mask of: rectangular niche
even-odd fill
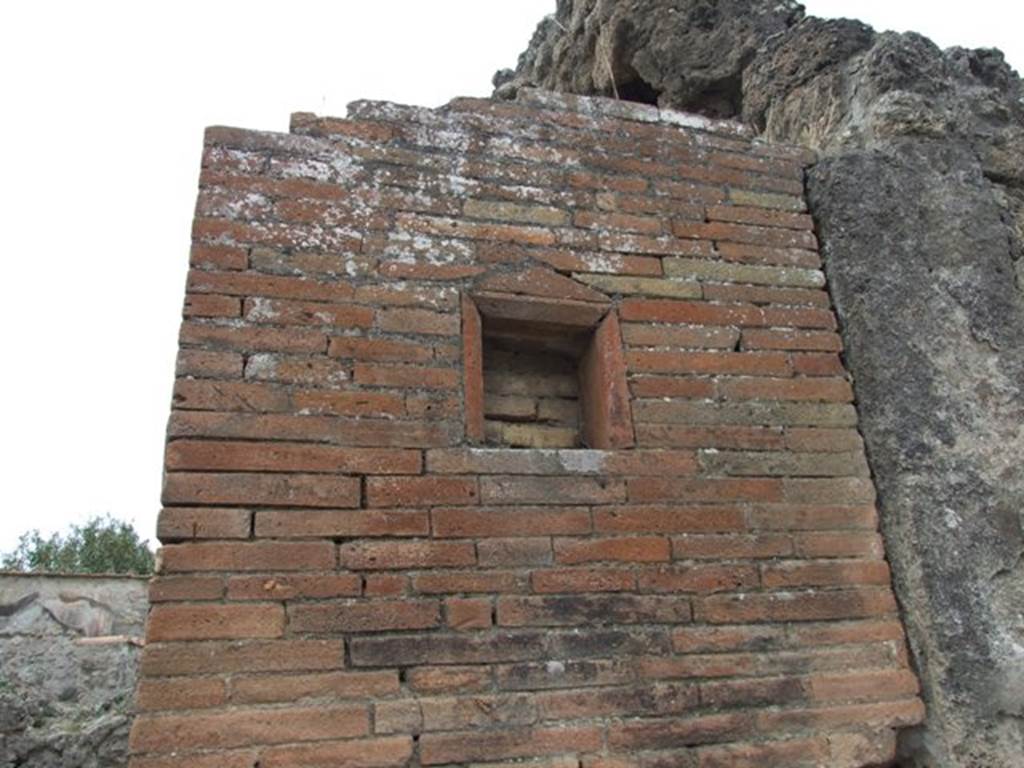
[[[479,445],[525,448],[629,448],[635,444],[620,331],[616,313],[606,305],[481,293],[463,296],[463,325],[466,440]]]
[[[536,448],[573,448],[582,446],[579,368],[590,334],[578,331],[558,333],[539,327],[525,328],[518,324],[483,318],[484,438],[487,445]]]

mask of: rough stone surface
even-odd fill
[[[24,768],[119,768],[126,765],[131,702],[140,647],[132,638],[141,637],[148,604],[145,579],[1,575],[0,580],[0,766]]]
[[[926,728],[902,736],[905,765],[1017,767],[1024,752],[1024,625],[1020,612],[1024,591],[1022,519],[1024,491],[1024,293],[1024,84],[996,50],[940,49],[919,34],[877,33],[857,21],[805,18],[799,9],[780,5],[772,24],[763,24],[764,12],[737,14],[729,2],[598,3],[560,2],[555,18],[544,21],[516,71],[499,77],[498,96],[510,97],[525,85],[575,93],[609,93],[608,84],[594,77],[596,41],[619,35],[630,61],[661,61],[665,66],[649,82],[660,106],[742,118],[768,139],[802,144],[819,151],[823,159],[807,173],[808,193],[855,383],[862,426],[879,492],[883,529],[929,711]],[[663,87],[663,83],[701,83],[709,71],[732,82],[739,67],[740,94],[724,101],[716,88]],[[729,32],[736,45],[721,45],[720,35]],[[684,43],[695,39],[709,44],[684,49]],[[645,37],[620,31],[656,30]]]
[[[615,0],[559,0],[557,13],[541,22],[527,51],[521,57],[516,71],[499,72],[495,79],[500,95],[508,96],[524,85],[574,93],[603,95],[692,111],[714,117],[728,117],[737,114],[741,96],[742,73],[764,39],[787,29],[804,16],[802,7],[791,0],[706,0],[694,1],[636,0],[627,3]]]

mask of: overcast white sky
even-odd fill
[[[434,106],[458,95],[487,95],[494,70],[513,65],[540,17],[554,10],[555,0],[345,0],[122,2],[34,2],[6,3],[0,15],[0,143],[5,153],[0,190],[5,260],[0,318],[3,473],[0,489],[0,551],[10,549],[28,527],[50,532],[99,512],[130,520],[154,543],[165,425],[168,413],[203,126],[217,124],[284,131],[293,110],[344,116],[346,103],[363,97]],[[807,0],[808,11],[823,16],[856,16],[879,29],[918,30],[942,45],[1000,46],[1018,70],[1024,68],[1024,11],[1006,0],[978,0],[974,3]]]

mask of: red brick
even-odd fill
[[[636,669],[632,659],[590,659],[568,660],[554,664],[546,662],[528,662],[497,666],[496,671],[497,685],[504,690],[526,690],[579,688],[596,686],[623,685],[636,682]]]
[[[277,325],[330,326],[334,329],[361,328],[369,328],[374,322],[374,313],[372,309],[360,305],[262,298],[250,298],[245,300],[243,316],[248,322]]]
[[[246,270],[248,263],[248,250],[244,248],[225,246],[206,245],[197,243],[192,246],[190,253],[190,265],[201,269],[224,270]]]
[[[483,366],[483,336],[481,316],[475,304],[467,294],[463,294],[461,301],[462,324],[463,372],[463,388],[465,415],[465,433],[467,440],[476,443],[482,442],[485,436],[485,420]]]
[[[740,332],[736,329],[725,327],[680,326],[670,325],[652,325],[632,323],[627,323],[622,326],[623,337],[626,343],[633,346],[662,347],[668,346],[695,349],[711,348],[733,349],[740,337]]]
[[[168,430],[171,438],[186,437],[208,437],[265,440],[301,440],[371,447],[433,447],[451,444],[455,439],[456,431],[452,424],[380,419],[346,419],[302,415],[270,414],[180,412],[172,412]]]
[[[490,476],[483,476],[480,481],[482,502],[490,504],[603,504],[619,502],[625,500],[625,486],[621,480],[613,480],[600,477]]]
[[[183,317],[198,317],[215,318],[219,317],[230,318],[236,318],[241,316],[241,300],[235,297],[211,295],[186,295],[183,311]]]
[[[292,394],[293,409],[297,412],[315,415],[346,416],[402,416],[404,411],[404,400],[402,394],[383,392],[363,392],[297,391]]]
[[[427,510],[260,510],[255,517],[255,533],[256,537],[279,538],[327,537],[333,538],[367,536],[426,536],[430,529]]]
[[[647,445],[671,447],[759,449],[780,449],[784,447],[784,440],[781,428],[773,427],[752,427],[721,425],[712,427],[697,427],[666,424],[637,424],[637,434],[640,442]]]
[[[399,689],[398,673],[394,671],[346,671],[308,674],[246,675],[233,676],[231,683],[231,699],[233,703],[250,704],[259,704],[281,702],[293,702],[312,697],[340,699],[384,696],[397,693]]]
[[[381,143],[387,143],[394,135],[394,128],[384,123],[365,120],[356,120],[317,116],[310,113],[292,113],[290,121],[290,133],[329,138],[338,136],[351,137]]]
[[[702,683],[700,687],[702,704],[720,709],[754,706],[777,706],[805,701],[807,697],[804,681],[798,677],[762,678],[753,679],[740,679]]]
[[[752,224],[762,226],[779,227],[811,231],[814,226],[813,221],[809,215],[755,207],[735,206],[708,206],[707,211],[708,220]]]
[[[625,321],[668,323],[681,323],[717,326],[759,326],[765,324],[763,312],[760,308],[751,305],[739,304],[715,304],[700,302],[633,298],[624,300],[620,308],[621,319]]]
[[[590,328],[596,324],[606,312],[607,305],[588,301],[579,301],[477,291],[474,295],[474,301],[481,314],[486,318],[521,323],[533,323],[580,328]]]
[[[295,707],[285,710],[238,710],[227,712],[156,716],[145,715],[137,718],[131,731],[130,746],[134,752],[169,752],[180,748],[183,743],[198,748],[226,748],[262,744],[270,744],[360,736],[368,733],[368,715],[365,705],[351,705],[346,707],[314,708]]]
[[[302,634],[342,634],[356,632],[375,632],[434,628],[440,625],[440,606],[437,600],[405,601],[335,601],[328,603],[288,605],[288,632]]]
[[[158,517],[157,536],[163,543],[200,539],[242,539],[249,538],[252,528],[253,512],[243,509],[219,508],[196,508],[175,507],[162,509]]]
[[[806,331],[763,329],[748,329],[742,333],[742,345],[744,349],[756,350],[761,349],[807,351],[841,352],[843,348],[841,338],[835,332],[819,331]]]
[[[763,324],[772,327],[781,327],[788,326],[798,328],[804,328],[834,330],[837,326],[835,316],[831,309],[791,307],[793,308],[765,307],[763,311]]]
[[[636,575],[631,571],[622,569],[567,568],[552,570],[536,570],[531,575],[532,590],[537,593],[575,593],[628,591],[636,588]]]
[[[362,361],[420,363],[429,361],[433,356],[432,349],[418,342],[381,338],[369,338],[353,336],[336,336],[329,340],[328,356],[358,360]]]
[[[672,506],[621,506],[594,510],[594,529],[600,533],[683,533],[713,531],[739,531],[745,529],[745,515],[739,508],[703,505],[694,507]]]
[[[502,538],[484,539],[477,542],[477,549],[480,567],[516,567],[549,565],[552,560],[552,546],[551,539],[547,537],[533,537],[531,538]]]
[[[340,447],[284,442],[266,443],[182,440],[170,442],[167,447],[165,462],[168,470],[192,470],[300,472],[315,472],[357,474],[417,474],[422,468],[420,451]]]
[[[819,645],[835,645],[889,641],[903,641],[904,637],[902,626],[898,618],[846,622],[842,624],[826,624],[791,627],[791,638],[795,644],[810,646]]]
[[[313,542],[275,542],[209,542],[176,544],[165,546],[161,552],[163,572],[203,571],[270,571],[325,570],[334,569],[335,557],[333,544],[327,541]]]
[[[821,268],[821,259],[817,251],[800,248],[776,247],[761,245],[726,242],[717,242],[717,253],[722,259],[733,262],[785,266],[814,269]]]
[[[884,546],[881,538],[877,533],[844,531],[840,533],[826,532],[810,532],[798,534],[795,538],[797,551],[802,557],[816,557],[820,558],[837,557],[848,557],[872,559],[880,559],[884,557]]]
[[[618,717],[634,715],[665,715],[683,713],[697,708],[699,699],[697,686],[671,683],[649,686],[546,692],[535,694],[535,699],[542,720],[571,720],[600,717]]]
[[[639,571],[638,576],[638,589],[642,592],[670,592],[705,593],[734,591],[758,587],[759,581],[757,569],[751,566],[731,565],[690,565]]]
[[[691,619],[690,603],[676,596],[668,597],[645,595],[614,594],[569,595],[524,597],[504,596],[497,599],[497,623],[502,626],[591,626],[597,624],[612,624],[616,625],[686,623]]]
[[[293,404],[290,392],[284,387],[272,384],[237,381],[216,381],[177,379],[175,382],[172,402],[175,409],[193,410],[210,410],[264,412],[282,412],[290,410]]]
[[[218,605],[206,603],[193,604],[160,604],[151,608],[147,625],[147,637],[150,642],[183,640],[265,638],[281,637],[284,629],[284,609],[279,605],[262,604],[256,605]]]
[[[228,674],[242,672],[308,671],[337,669],[344,666],[344,643],[340,640],[260,640],[248,641],[237,637],[231,642],[174,643],[160,644],[151,638],[144,651],[141,663],[142,676],[162,676]]]
[[[780,480],[765,478],[734,479],[718,478],[645,478],[627,481],[630,503],[660,501],[683,502],[747,501],[760,502],[782,501],[783,484]]]
[[[753,717],[745,714],[717,714],[690,718],[675,718],[668,720],[650,720],[628,721],[611,725],[608,734],[608,745],[615,750],[640,750],[682,748],[704,743],[731,740],[753,731]]]
[[[191,321],[182,322],[178,340],[183,345],[199,345],[250,353],[271,352],[284,353],[313,354],[322,353],[326,348],[326,336],[322,331],[300,328],[285,328],[221,325]]]
[[[814,376],[845,376],[845,368],[838,354],[830,353],[807,353],[805,354],[795,354],[791,356],[794,372],[799,375]]]
[[[251,246],[285,250],[321,250],[329,252],[359,252],[362,244],[361,237],[351,234],[343,229],[324,229],[317,226],[292,224],[271,221],[261,222],[254,221],[246,222],[226,219],[197,217],[193,220],[192,235],[194,240],[205,243]]]
[[[422,334],[451,336],[459,333],[459,317],[455,314],[442,313],[424,309],[389,308],[377,310],[376,315],[375,326],[385,331],[400,332],[407,333],[411,331]]]
[[[617,313],[612,310],[598,325],[579,365],[579,377],[581,394],[582,438],[587,446],[602,449],[620,449],[632,447],[635,443],[632,414],[626,376],[626,364]]]
[[[769,530],[869,530],[874,531],[878,525],[877,511],[870,505],[851,506],[783,505],[751,508],[748,513],[751,528]]]
[[[183,758],[188,760],[189,768],[252,768],[253,764],[259,759],[257,752],[250,750],[235,750],[229,751],[220,750],[215,753],[193,753],[185,754],[179,751],[175,752],[168,756],[153,755],[141,756],[137,755],[129,758],[129,768],[178,768]]]
[[[647,180],[639,177],[629,177],[614,175],[603,175],[580,171],[574,171],[568,175],[568,182],[572,187],[631,193],[637,193],[646,192],[648,185]]]
[[[885,586],[890,583],[890,574],[887,564],[883,561],[858,561],[844,562],[790,562],[762,567],[762,582],[765,588],[787,588],[821,586],[872,585]]]
[[[482,223],[473,221],[401,213],[396,216],[396,226],[405,231],[445,237],[492,240],[533,245],[552,245],[556,243],[555,235],[548,229],[540,227],[505,224]]]
[[[764,246],[784,248],[801,248],[813,250],[817,249],[817,241],[812,232],[720,222],[699,223],[682,220],[672,222],[673,233],[678,237],[742,243]]]
[[[366,504],[371,507],[429,506],[434,505],[471,505],[477,502],[479,495],[476,477],[451,477],[371,477],[366,479]]]
[[[590,726],[511,729],[490,732],[483,730],[437,734],[424,734],[420,739],[420,750],[421,760],[424,765],[512,759],[528,756],[538,756],[568,752],[589,752],[598,750],[602,746],[603,736],[601,728]]]
[[[463,399],[455,393],[437,392],[406,393],[405,402],[406,413],[410,418],[435,420],[458,419],[462,415]]]
[[[298,356],[263,353],[249,356],[247,360],[244,375],[247,380],[270,382],[337,389],[345,385],[351,378],[349,367],[340,362],[320,356]]]
[[[784,354],[746,352],[742,353],[720,352],[648,351],[628,351],[626,358],[631,371],[650,373],[721,374],[739,374],[788,376],[791,370],[788,357]]]
[[[718,391],[725,400],[785,400],[831,402],[853,402],[853,393],[850,384],[845,379],[821,378],[809,378],[782,379],[760,378],[742,378],[719,380]]]
[[[741,535],[712,535],[691,534],[672,538],[673,558],[678,560],[695,559],[754,559],[773,558],[793,554],[793,542],[790,536],[779,534]]]
[[[925,712],[923,703],[917,697],[903,700],[870,704],[858,704],[816,709],[802,709],[759,712],[757,716],[759,730],[768,732],[796,728],[834,729],[846,726],[869,727],[885,726],[892,728],[916,725],[924,720]]]
[[[329,573],[299,574],[287,573],[255,576],[233,576],[228,579],[228,599],[233,601],[250,600],[278,601],[300,599],[324,599],[348,596],[359,596],[362,591],[362,580],[358,575],[343,573]]]
[[[578,227],[605,230],[616,230],[641,233],[651,235],[659,235],[663,233],[664,227],[661,219],[655,217],[621,213],[585,211],[577,211],[573,218],[573,224]]]
[[[174,601],[186,601],[219,600],[224,596],[225,586],[223,576],[157,576],[150,581],[148,594],[150,603]]]
[[[408,592],[409,579],[405,574],[383,573],[364,575],[363,595],[367,597],[396,597],[404,595]]]
[[[263,750],[259,762],[260,768],[306,768],[310,766],[358,766],[362,768],[397,768],[407,765],[413,751],[413,742],[410,736],[394,736],[383,738],[365,739],[274,747]]]
[[[889,589],[870,589],[864,588],[829,592],[808,592],[756,595],[717,596],[705,598],[695,605],[695,614],[698,620],[714,623],[731,623],[753,621],[806,621],[865,618],[894,613],[897,607]]]
[[[786,430],[786,446],[790,451],[799,452],[839,453],[846,452],[859,452],[863,450],[863,442],[858,431],[854,429],[803,428],[791,427]]]
[[[450,693],[471,693],[490,689],[493,674],[490,667],[475,666],[461,667],[417,667],[408,671],[406,682],[410,689],[417,693],[433,694]]]
[[[758,305],[793,305],[800,307],[828,308],[830,304],[829,294],[824,290],[812,288],[792,287],[773,287],[758,285],[750,285],[703,283],[702,288],[703,297],[706,301],[719,302],[746,303]]]
[[[624,537],[618,538],[568,539],[555,539],[554,548],[557,563],[572,564],[607,561],[620,562],[651,562],[668,561],[670,556],[670,545],[668,539],[657,537]]]
[[[176,365],[176,375],[180,377],[219,378],[241,378],[243,371],[243,356],[233,352],[222,352],[188,349],[181,349],[178,353]]]
[[[206,472],[169,472],[164,482],[163,504],[243,504],[300,507],[357,507],[359,503],[359,482],[357,478],[326,475],[292,474],[259,474],[239,472],[221,474]]]
[[[447,598],[444,602],[445,622],[448,627],[455,630],[475,630],[486,629],[492,626],[492,603],[490,599],[482,598]]]
[[[461,378],[457,369],[403,364],[376,364],[355,362],[353,380],[361,386],[373,386],[423,389],[454,389],[459,385]]]
[[[359,570],[425,568],[466,566],[475,564],[476,560],[473,544],[468,542],[400,541],[388,542],[368,541],[355,541],[340,545],[339,550],[340,563],[342,567]]]
[[[875,492],[873,482],[868,478],[790,478],[783,480],[783,493],[786,501],[791,503],[828,505],[837,504],[855,505],[860,504],[872,504],[875,500]]]
[[[817,701],[845,701],[889,699],[917,695],[919,688],[916,677],[910,670],[866,671],[858,671],[857,673],[823,674],[812,675],[809,681],[810,697]]]
[[[570,272],[649,276],[660,276],[662,272],[661,258],[623,254],[590,252],[578,249],[526,248],[502,244],[489,244],[481,242],[476,244],[477,258],[484,263],[520,263],[525,259],[535,259],[559,271]]]
[[[506,507],[487,508],[436,508],[431,511],[433,535],[440,538],[453,537],[507,537],[589,533],[591,529],[590,512],[587,507],[518,507],[514,514],[509,514]]]
[[[512,294],[542,298],[588,302],[608,305],[609,301],[607,296],[545,267],[526,266],[505,272],[492,272],[474,283],[473,292]]]
[[[698,750],[698,759],[697,768],[815,768],[828,764],[829,754],[825,739],[794,739],[786,741],[754,743],[709,747]]]
[[[302,301],[345,301],[352,298],[353,292],[351,285],[343,282],[321,282],[302,277],[264,275],[252,272],[240,273],[223,273],[192,270],[188,275],[187,288],[192,293],[210,293],[248,297],[261,297],[281,299],[294,299]]]
[[[450,571],[446,572],[429,572],[415,575],[413,579],[413,587],[416,591],[427,594],[458,593],[497,593],[522,591],[524,578],[512,571]]]
[[[137,708],[141,711],[152,711],[190,709],[205,709],[222,705],[227,699],[225,680],[218,678],[173,678],[171,679],[144,679],[139,682],[135,698]]]

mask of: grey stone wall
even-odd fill
[[[0,768],[120,768],[127,764],[127,741],[136,671],[147,610],[147,578],[128,577],[24,575],[0,573]]]

